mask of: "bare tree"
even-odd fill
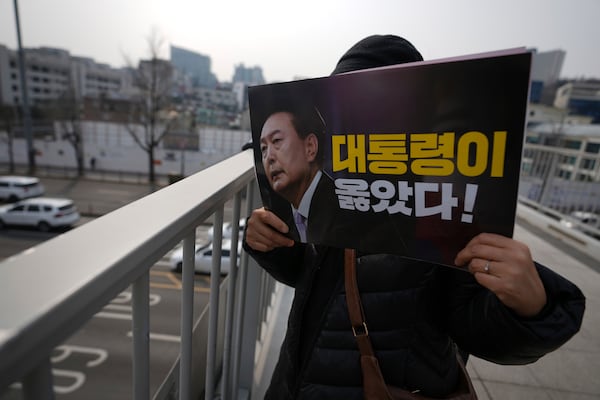
[[[136,70],[132,68],[134,76],[134,85],[137,89],[137,93],[133,102],[133,107],[129,123],[125,126],[133,139],[148,155],[149,180],[152,184],[156,181],[155,170],[155,150],[170,129],[174,121],[173,114],[170,110],[173,68],[170,62],[159,57],[162,40],[154,29],[148,39],[150,59],[140,61]]]
[[[77,97],[74,89],[71,85],[71,88],[64,92],[56,102],[54,107],[50,111],[52,116],[59,121],[62,133],[61,138],[67,141],[73,147],[77,168],[77,175],[81,178],[84,174],[84,161],[83,138],[82,126],[81,122],[83,109],[83,100]]]

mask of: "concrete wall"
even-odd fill
[[[140,173],[146,173],[148,169],[148,156],[133,139],[123,125],[99,122],[84,122],[82,126],[84,137],[84,147],[85,169],[91,169],[91,160],[95,158],[95,168],[99,170]],[[249,131],[227,130],[215,128],[199,128],[199,150],[176,150],[164,149],[161,143],[156,150],[155,165],[157,174],[181,173],[183,168],[184,175],[189,175],[216,163],[240,151],[243,144],[250,140],[251,136]],[[34,140],[34,147],[37,152],[36,165],[64,168],[76,168],[75,151],[68,141],[61,139],[65,126],[55,123],[56,135]],[[26,140],[16,137],[13,144],[14,162],[18,165],[27,165],[27,155]],[[5,133],[0,132],[0,164],[8,164],[9,160],[8,146]]]

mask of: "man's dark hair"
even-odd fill
[[[270,115],[281,112],[285,112],[291,114],[291,122],[300,138],[305,139],[312,133],[317,137],[318,145],[318,150],[315,159],[316,163],[321,167],[323,163],[323,158],[325,135],[325,123],[320,113],[316,107],[308,105],[301,105],[282,102],[279,107],[270,113]]]

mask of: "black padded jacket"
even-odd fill
[[[455,357],[457,346],[463,351],[497,363],[508,364],[526,364],[561,346],[579,330],[585,306],[585,297],[575,285],[543,266],[536,264],[547,293],[548,303],[538,316],[526,319],[520,318],[499,302],[495,294],[480,286],[468,272],[392,255],[359,255],[357,262],[357,279],[370,336],[385,379],[387,383],[432,396],[442,396],[454,390],[458,372]],[[343,249],[300,244],[290,248],[280,248],[267,253],[257,252],[243,244],[251,256],[276,279],[295,288],[295,295],[290,312],[286,334],[266,399],[363,399],[358,349],[351,331],[343,287]]]

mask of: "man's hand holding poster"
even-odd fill
[[[452,266],[456,254],[479,232],[489,232],[511,237],[513,232],[529,82],[531,54],[520,49],[465,58],[399,65],[315,79],[251,87],[249,91],[250,110],[257,176],[264,205],[288,224],[290,237],[298,241],[352,248],[371,253],[392,253]]]

